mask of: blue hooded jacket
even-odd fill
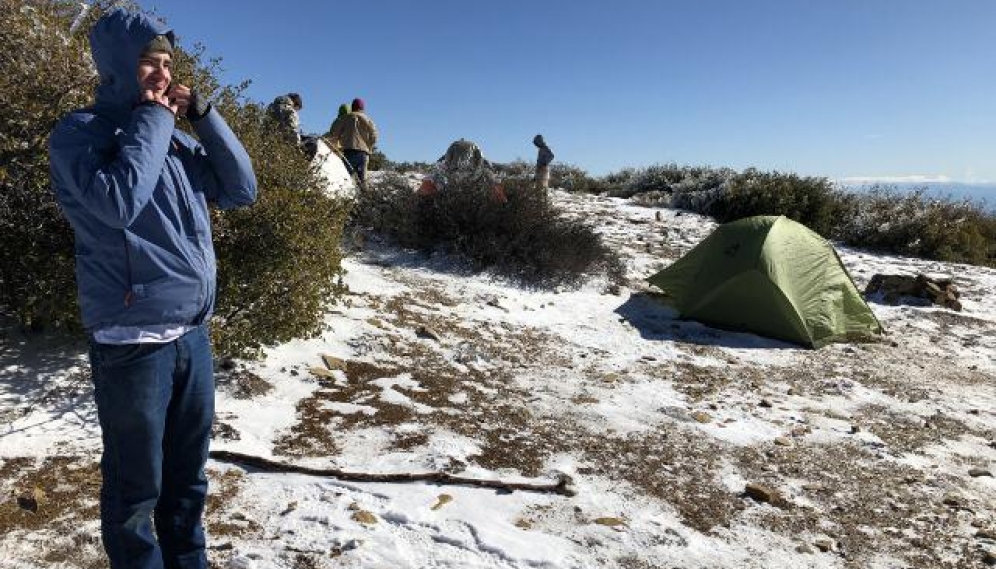
[[[210,317],[215,302],[216,265],[207,203],[228,209],[253,203],[257,184],[248,154],[215,109],[193,123],[200,142],[175,128],[174,114],[160,104],[135,105],[139,102],[138,61],[145,45],[159,34],[174,42],[171,29],[144,15],[115,9],[97,21],[90,35],[93,58],[101,79],[94,105],[68,114],[55,126],[50,139],[50,172],[53,191],[75,233],[76,277],[83,324],[89,331],[107,327],[202,323]]]

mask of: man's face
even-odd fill
[[[138,64],[138,80],[141,91],[147,91],[151,90],[157,96],[164,95],[171,82],[171,72],[172,58],[168,53],[162,52],[152,52],[141,55]]]

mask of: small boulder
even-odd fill
[[[347,362],[343,359],[327,354],[322,354],[321,359],[328,370],[336,370],[345,371],[347,368]]]
[[[708,423],[712,421],[712,417],[708,413],[701,411],[698,411],[691,413],[691,417],[696,421],[703,424]]]
[[[446,504],[452,501],[453,497],[447,494],[440,494],[437,499],[437,502],[431,508],[431,510],[435,511],[440,509]]]
[[[815,540],[813,545],[821,552],[829,552],[835,549],[836,545],[833,539],[828,538],[824,537],[825,538],[819,538]]]
[[[374,525],[378,523],[378,520],[376,516],[370,512],[363,510],[356,510],[351,517],[353,520],[365,525]]]
[[[950,277],[931,277],[920,274],[915,276],[903,275],[875,274],[871,279],[865,290],[866,297],[875,297],[888,304],[937,305],[957,311],[961,311],[960,293]]]
[[[978,530],[975,534],[975,537],[981,539],[986,539],[996,541],[996,529],[983,528]]]
[[[765,485],[756,483],[749,483],[745,486],[744,493],[746,496],[758,502],[776,504],[783,501],[779,493],[775,490]]]
[[[419,338],[432,340],[438,342],[441,340],[441,335],[432,329],[425,326],[418,326],[415,331],[416,336]]]
[[[613,528],[613,529],[620,530],[627,525],[625,521],[619,518],[613,517],[599,517],[592,521],[596,524]]]

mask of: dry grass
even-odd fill
[[[24,542],[37,543],[37,555],[34,561],[52,564],[72,562],[83,569],[98,569],[104,564],[98,529],[100,476],[98,462],[91,457],[53,457],[40,462],[25,458],[6,459],[0,469],[0,479],[3,483],[5,498],[0,504],[0,535],[23,535]]]
[[[971,535],[964,527],[976,516],[966,510],[946,505],[943,499],[963,486],[963,481],[951,477],[925,476],[921,471],[879,457],[856,445],[834,444],[781,448],[762,454],[747,450],[740,453],[739,464],[744,472],[772,476],[772,467],[777,468],[777,479],[803,481],[791,499],[807,505],[784,509],[763,508],[749,517],[761,526],[778,533],[799,536],[804,541],[809,536],[823,535],[832,538],[847,567],[863,567],[870,556],[885,553],[903,559],[913,567],[963,569],[978,566]],[[978,512],[985,512],[985,504],[971,504]]]

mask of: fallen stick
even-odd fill
[[[506,490],[510,492],[517,490],[541,493],[552,493],[567,496],[577,495],[571,477],[564,473],[558,473],[556,483],[541,483],[513,482],[456,476],[443,472],[405,473],[375,473],[349,472],[332,468],[326,469],[283,463],[260,457],[222,450],[214,450],[209,453],[210,458],[220,461],[250,466],[268,472],[282,472],[334,478],[345,481],[391,483],[424,481],[442,485],[456,485],[473,486]]]

